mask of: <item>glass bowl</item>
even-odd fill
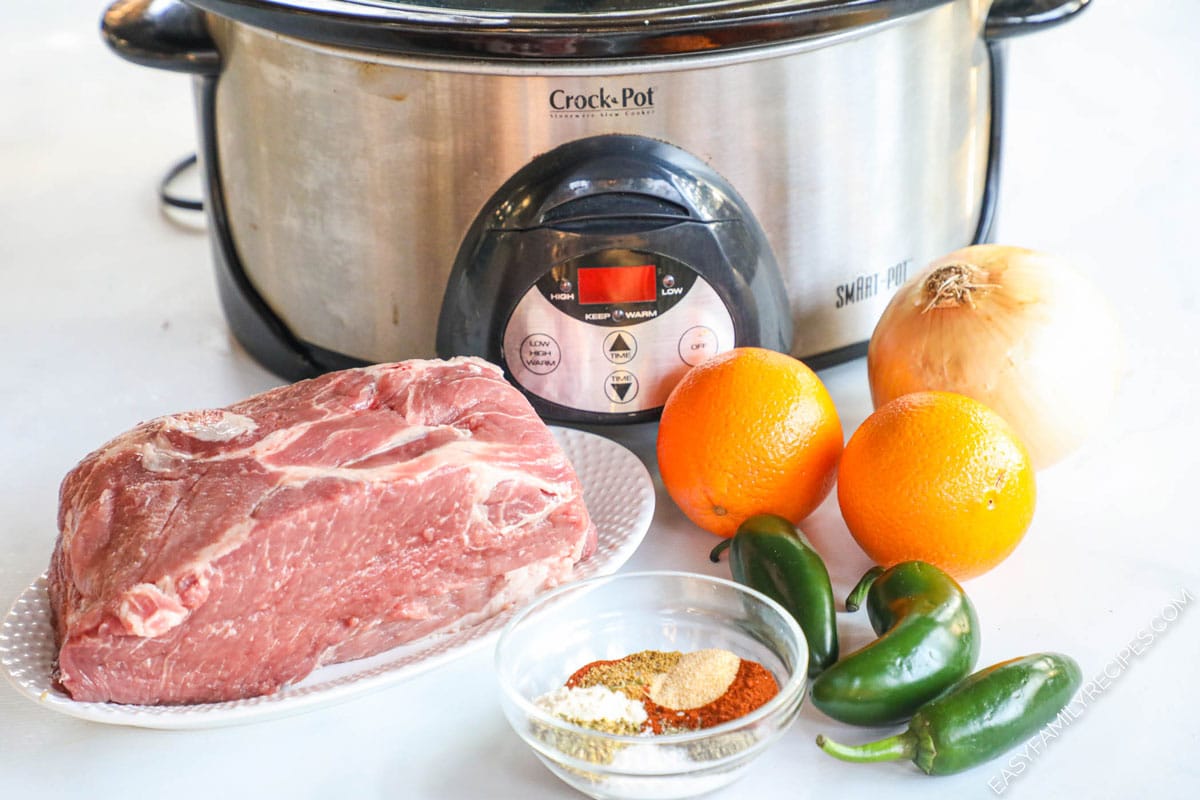
[[[696,796],[722,788],[739,777],[752,761],[782,735],[798,714],[806,689],[808,646],[801,630],[789,612],[763,594],[728,580],[680,572],[635,572],[587,580],[560,587],[521,609],[504,629],[497,644],[496,663],[504,713],[515,731],[554,774],[576,789],[595,798],[666,800]],[[718,647],[763,665],[773,674],[781,690],[770,702],[743,717],[700,731],[655,735],[617,735],[571,724],[535,706],[535,699],[563,685],[576,670],[592,661],[616,659],[644,650],[689,651]]]

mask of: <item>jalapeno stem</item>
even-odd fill
[[[719,563],[721,554],[725,550],[729,548],[732,542],[732,538],[726,538],[715,546],[710,553],[710,560],[714,563]]]
[[[917,736],[909,731],[888,738],[857,746],[842,745],[831,740],[822,735],[817,736],[816,743],[824,751],[830,755],[844,761],[859,763],[866,763],[907,759],[911,760],[916,753],[917,743]]]
[[[846,600],[845,605],[847,612],[855,612],[860,608],[868,591],[876,579],[885,572],[885,568],[881,566],[876,566],[866,572],[855,587],[852,590]]]

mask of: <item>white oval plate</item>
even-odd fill
[[[228,702],[182,706],[151,706],[77,702],[53,685],[50,678],[55,652],[44,574],[20,595],[0,626],[0,666],[19,691],[48,709],[100,723],[164,729],[198,729],[254,722],[315,709],[398,683],[491,643],[516,610],[512,609],[455,633],[435,634],[369,658],[318,668],[303,680],[272,695]],[[655,493],[651,478],[638,457],[619,444],[601,436],[573,429],[551,428],[581,480],[585,502],[598,531],[598,550],[576,569],[577,580],[614,573],[633,555],[648,529],[654,511]]]

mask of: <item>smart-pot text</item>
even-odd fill
[[[883,271],[859,275],[853,279],[837,286],[836,291],[835,308],[840,309],[847,305],[863,301],[876,296],[882,289],[889,295],[903,285],[907,278],[912,259],[906,259],[895,264]]]

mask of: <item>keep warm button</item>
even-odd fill
[[[544,375],[554,371],[559,365],[561,358],[561,352],[558,342],[548,335],[535,333],[528,336],[521,342],[520,353],[521,360],[525,368],[536,374]]]
[[[639,386],[637,378],[630,371],[618,370],[609,374],[605,380],[604,386],[606,395],[612,402],[622,404],[632,401],[637,395]]]
[[[685,331],[680,340],[678,350],[680,358],[689,365],[694,366],[715,355],[719,352],[718,340],[715,332],[710,328],[703,326],[695,326]]]

